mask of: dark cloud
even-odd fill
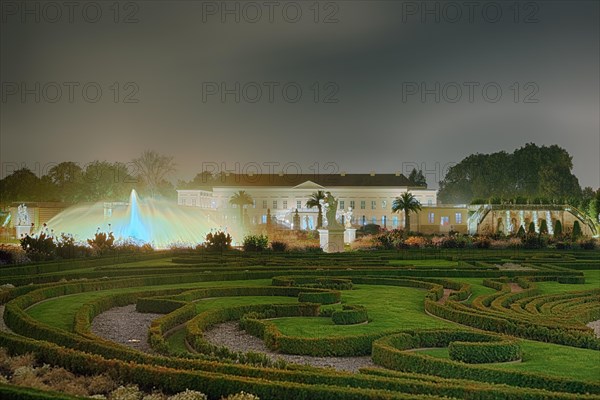
[[[466,13],[458,23],[449,22],[448,2],[427,2],[429,9],[440,6],[440,23],[435,23],[435,14],[415,15],[406,12],[425,5],[421,2],[354,1],[320,2],[317,24],[311,2],[295,2],[304,12],[298,23],[287,22],[279,10],[271,23],[265,14],[256,24],[243,20],[254,16],[249,8],[237,24],[230,15],[222,24],[219,15],[207,15],[204,11],[224,3],[191,1],[122,3],[119,20],[134,10],[137,23],[116,23],[108,2],[99,2],[104,13],[98,23],[89,23],[76,11],[74,22],[34,22],[29,15],[24,24],[12,9],[2,9],[1,62],[3,93],[11,82],[28,84],[55,82],[63,86],[63,96],[54,104],[44,98],[53,94],[51,86],[37,104],[30,94],[22,104],[17,93],[1,103],[1,162],[28,164],[73,160],[83,163],[94,159],[129,160],[148,148],[176,156],[181,177],[190,178],[201,168],[202,162],[298,162],[305,170],[315,163],[333,162],[348,172],[380,171],[389,172],[419,165],[430,171],[430,183],[441,179],[444,167],[474,152],[511,151],[527,142],[562,145],[574,156],[575,172],[583,185],[600,186],[599,57],[599,3],[594,1],[551,1],[520,3],[518,17],[508,3],[480,2],[471,23]],[[430,89],[440,81],[440,101],[431,93],[422,101],[419,93],[403,98],[411,81]],[[80,92],[85,83],[99,85],[103,97],[94,104]],[[494,84],[503,90],[499,101],[493,104],[482,91],[484,84]],[[66,100],[64,82],[78,82],[73,103]],[[230,93],[221,102],[221,85],[230,90],[240,83],[240,102]],[[497,23],[488,21],[496,4],[502,4],[503,14]],[[476,82],[473,102],[469,101],[466,82]],[[463,91],[459,102],[451,103],[457,94],[453,82]],[[217,87],[218,92],[203,99],[203,91]],[[301,88],[302,98],[293,103],[294,89]],[[253,104],[257,87],[261,89],[262,99]],[[274,88],[272,102],[268,101],[269,85]],[[322,23],[328,15],[338,22]],[[487,18],[480,13],[484,8],[490,12]]]

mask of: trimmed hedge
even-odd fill
[[[505,340],[500,342],[489,342],[479,343],[455,341],[450,343],[448,348],[450,359],[472,364],[505,362],[521,360],[522,356],[522,350],[520,346],[517,342]]]
[[[600,393],[600,384],[591,382],[571,381],[565,379],[508,370],[495,369],[483,366],[466,364],[455,361],[433,357],[406,350],[424,347],[444,347],[455,341],[465,341],[489,340],[493,335],[468,331],[446,331],[433,330],[429,331],[416,331],[388,336],[377,340],[373,344],[373,350],[372,357],[375,364],[394,370],[435,375],[447,378],[457,378],[543,389],[554,391],[564,391],[576,393]]]
[[[342,310],[338,310],[333,312],[331,317],[334,324],[339,325],[351,325],[356,324],[363,323],[368,321],[368,316],[366,308],[364,306],[356,305],[344,305]]]
[[[341,302],[341,293],[336,291],[334,292],[323,292],[319,293],[311,292],[300,292],[298,295],[298,301],[301,302],[311,303],[328,304],[333,304]]]

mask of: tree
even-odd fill
[[[444,178],[440,183],[439,200],[445,203],[468,203],[477,198],[499,197],[504,199],[527,198],[546,198],[550,201],[555,201],[572,196],[581,197],[581,191],[578,180],[572,173],[572,158],[566,150],[556,145],[548,146],[539,146],[529,143],[510,154],[504,151],[488,154],[475,154],[467,157],[457,164],[451,167]]]
[[[426,179],[421,169],[417,171],[414,167],[413,169],[409,175],[408,180],[415,186],[420,186],[427,187],[427,184]]]
[[[540,224],[539,233],[542,234],[548,234],[548,227],[547,223],[545,219],[542,219]]]
[[[590,199],[588,207],[588,214],[593,221],[597,224],[600,224],[600,189],[598,189],[592,199]]]
[[[89,201],[122,201],[127,199],[137,180],[130,174],[126,165],[119,162],[111,163],[104,161],[94,161],[86,166],[83,176],[83,189],[81,193],[82,200]]]
[[[521,225],[518,230],[516,236],[520,238],[524,238],[526,235],[526,233],[523,225]]]
[[[322,227],[323,223],[322,207],[321,200],[325,200],[326,196],[324,191],[319,190],[319,191],[312,193],[309,199],[306,203],[306,207],[309,208],[317,207],[318,211],[317,226],[316,228],[318,229]]]
[[[528,229],[528,234],[532,235],[536,233],[535,229],[535,225],[533,221],[531,222],[530,223]]]
[[[48,170],[48,176],[52,181],[55,186],[56,184],[61,201],[74,202],[80,200],[83,181],[83,170],[76,162],[62,162]]]
[[[395,212],[403,211],[405,214],[405,229],[410,232],[410,212],[416,212],[421,210],[421,206],[418,200],[414,196],[411,192],[405,192],[399,197],[395,198],[392,204],[392,212],[397,213]]]
[[[150,192],[151,197],[155,197],[157,190],[169,174],[175,171],[175,164],[172,156],[167,156],[161,155],[154,151],[150,150],[145,150],[141,156],[133,160],[135,166],[137,171],[137,177],[142,179]]]
[[[240,211],[240,224],[244,226],[244,206],[253,204],[253,200],[251,196],[244,190],[240,190],[232,195],[229,201],[230,204],[238,206]]]
[[[22,168],[13,172],[0,181],[0,203],[4,203],[28,201],[53,201],[57,200],[56,188],[48,176],[44,176],[40,178],[30,170],[26,168]]]
[[[563,232],[562,225],[561,221],[557,219],[555,222],[554,229],[554,236],[558,238],[559,238],[562,236]]]
[[[580,238],[583,234],[583,233],[581,229],[580,224],[578,220],[576,220],[573,225],[572,233],[571,234],[572,240],[576,240]]]

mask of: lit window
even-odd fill
[[[428,215],[428,223],[430,224],[434,224],[435,222],[435,214],[432,212],[431,211]]]
[[[398,225],[399,221],[398,216],[393,216],[392,222],[392,226],[394,229],[398,227]]]
[[[263,200],[262,203],[262,208],[265,209],[267,208],[267,200]]]
[[[273,209],[277,209],[278,202],[276,201],[278,200],[273,200]]]
[[[383,226],[386,226],[387,224],[387,218],[386,216],[382,216],[381,221]]]
[[[366,207],[366,201],[362,200],[360,204],[360,208],[363,209],[367,208]]]
[[[442,216],[440,220],[440,224],[443,226],[445,226],[449,225],[449,217],[447,216]]]
[[[374,201],[371,201],[371,208],[372,210],[376,209],[376,201],[372,200]]]
[[[261,218],[262,223],[265,224],[267,223],[267,215],[265,215],[263,214]]]
[[[366,225],[366,217],[364,214],[361,219],[362,220],[362,224],[363,226]]]
[[[387,207],[387,200],[382,200],[382,209],[386,209]]]
[[[345,210],[345,202],[344,200],[340,200],[339,204],[339,208],[343,210],[344,208]]]
[[[462,222],[462,213],[455,213],[455,221],[457,224],[461,224]]]
[[[372,217],[371,222],[372,224],[376,224],[377,223],[377,219],[376,217]]]
[[[352,200],[350,202],[350,206],[354,211],[355,207],[355,202],[356,201]]]
[[[283,200],[283,209],[287,209],[287,200]]]
[[[428,199],[427,201],[427,205],[429,206],[433,205],[433,201],[432,199]]]
[[[297,200],[296,203],[296,207],[297,209],[301,209],[302,208],[302,204],[301,200]]]

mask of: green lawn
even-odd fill
[[[225,281],[217,282],[201,282],[182,284],[126,288],[83,293],[55,298],[49,300],[35,305],[28,309],[27,313],[32,317],[51,326],[70,331],[73,329],[74,317],[78,309],[85,303],[106,295],[123,293],[144,290],[175,288],[190,288],[236,286],[262,286],[270,284],[270,280],[260,280]]]
[[[284,334],[294,336],[314,337],[340,335],[352,335],[377,332],[387,330],[404,330],[420,328],[443,328],[457,325],[430,316],[424,313],[423,303],[426,291],[420,289],[391,286],[367,285],[355,285],[351,291],[342,291],[342,303],[351,304],[357,304],[365,306],[372,321],[367,324],[343,326],[335,325],[330,318],[319,317],[287,318],[281,318],[272,320]]]
[[[495,368],[552,375],[591,381],[600,381],[600,351],[576,348],[554,344],[524,340],[519,342],[523,350],[523,360],[519,363],[478,364],[478,365]],[[420,350],[421,353],[436,357],[445,358],[449,358],[447,347],[432,349]]]

